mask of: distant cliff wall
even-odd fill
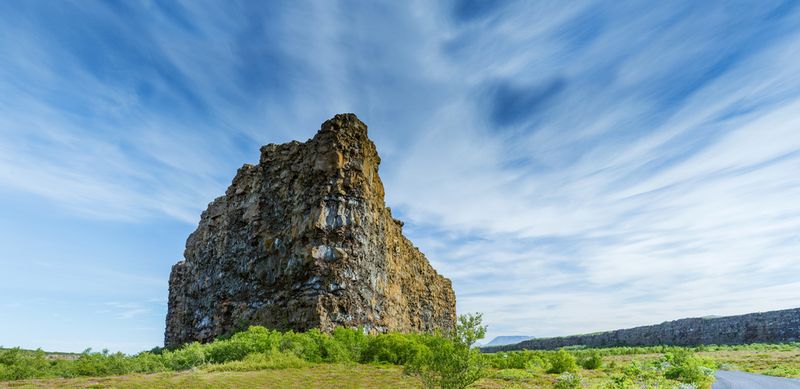
[[[672,321],[656,325],[637,327],[593,334],[551,338],[534,339],[511,345],[482,348],[483,352],[490,352],[532,349],[550,350],[568,346],[604,347],[623,346],[640,346],[663,345],[690,346],[716,344],[776,343],[800,341],[800,308],[715,318],[690,318]]]

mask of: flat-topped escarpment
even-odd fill
[[[214,200],[202,214],[198,229],[188,237],[183,261],[176,264],[171,272],[165,346],[172,347],[193,341],[205,342],[250,325],[262,325],[274,329],[303,331],[313,328],[329,331],[337,326],[358,327],[370,332],[449,330],[455,324],[455,297],[450,281],[437,273],[424,256],[402,233],[402,223],[394,219],[384,202],[384,189],[378,174],[380,159],[374,144],[367,138],[367,127],[354,114],[341,114],[325,122],[315,137],[304,143],[296,142],[262,147],[259,164],[240,167],[225,195]]]
[[[547,350],[570,346],[603,347],[626,346],[647,346],[660,345],[691,346],[717,344],[722,345],[759,343],[780,343],[800,341],[800,308],[724,317],[702,318],[689,318],[666,322],[661,324],[590,334],[561,337],[532,339],[511,345],[481,348],[485,352],[490,352],[532,349],[542,349]]]

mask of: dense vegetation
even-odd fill
[[[329,335],[314,329],[304,333],[282,332],[255,327],[209,344],[192,343],[175,350],[156,349],[131,356],[117,353],[87,351],[78,355],[51,355],[40,350],[0,349],[0,380],[14,380],[36,378],[113,376],[146,373],[191,371],[204,373],[239,372],[291,369],[307,375],[318,369],[336,371],[343,369],[323,366],[352,366],[362,373],[366,371],[379,376],[399,365],[407,375],[426,387],[464,388],[477,381],[478,387],[497,387],[493,382],[535,387],[577,388],[583,387],[618,388],[656,387],[665,388],[708,388],[712,383],[714,370],[720,366],[783,376],[800,376],[799,344],[727,346],[705,346],[690,348],[664,346],[593,349],[571,348],[554,351],[521,351],[481,354],[471,346],[486,333],[479,315],[460,316],[456,331],[441,335],[392,333],[372,336],[357,330],[339,328]],[[368,370],[365,366],[387,366],[386,370]]]
[[[494,378],[519,382],[542,382],[541,378],[548,374],[552,376],[558,374],[552,385],[558,388],[588,387],[593,388],[637,388],[648,387],[671,388],[707,388],[711,386],[715,369],[738,370],[784,377],[800,377],[800,343],[782,344],[712,345],[693,347],[659,346],[639,347],[621,347],[594,349],[575,347],[554,351],[519,351],[488,354],[485,357]]]
[[[717,367],[717,363],[709,358],[699,356],[687,349],[672,348],[657,359],[646,362],[634,361],[625,366],[619,367],[615,364],[606,369],[609,376],[602,385],[606,388],[624,388],[657,387],[661,388],[682,387],[709,388],[713,380],[713,374]],[[559,374],[554,385],[557,388],[576,388],[583,387],[583,381],[577,370],[591,371],[603,368],[603,356],[618,355],[621,349],[570,350],[563,349],[556,351],[518,351],[489,354],[485,356],[491,367],[500,369],[494,377],[513,380],[540,372]]]
[[[370,336],[358,330],[338,328],[329,335],[314,329],[304,333],[282,332],[255,326],[229,337],[206,344],[192,343],[175,350],[157,349],[131,356],[120,353],[94,352],[88,350],[75,359],[50,359],[42,350],[30,351],[15,349],[0,351],[0,380],[12,380],[35,378],[123,375],[133,373],[151,373],[169,371],[179,371],[202,367],[208,371],[240,371],[302,367],[312,364],[329,363],[391,364],[404,366],[408,374],[418,376],[427,387],[464,388],[484,375],[483,360],[478,350],[472,348],[473,343],[482,338],[485,332],[479,315],[462,315],[454,332],[442,335],[393,333]]]

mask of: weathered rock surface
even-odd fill
[[[394,219],[384,202],[384,189],[378,174],[379,157],[374,144],[367,138],[367,128],[354,114],[341,114],[325,122],[314,138],[305,143],[295,142],[261,147],[260,164],[240,167],[225,195],[214,200],[202,214],[198,229],[188,237],[183,261],[174,265],[169,282],[169,303],[164,344],[170,348],[191,341],[207,341],[250,325],[263,325],[270,328],[301,331],[316,327],[328,332],[337,326],[360,327],[371,333],[393,331],[411,332],[453,328],[455,320],[455,296],[449,280],[439,275],[430,265],[425,257],[402,233],[402,222]]]
[[[691,346],[717,344],[779,343],[800,341],[800,308],[747,314],[734,316],[707,318],[690,318],[671,321],[656,325],[638,327],[592,334],[550,338],[533,339],[510,345],[481,348],[485,352],[491,352],[530,349],[557,349],[563,347],[580,345],[590,347],[674,345],[679,346]]]

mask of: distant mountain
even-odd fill
[[[531,336],[498,336],[493,339],[488,343],[480,347],[496,346],[509,345],[518,343],[527,340],[534,338]]]

